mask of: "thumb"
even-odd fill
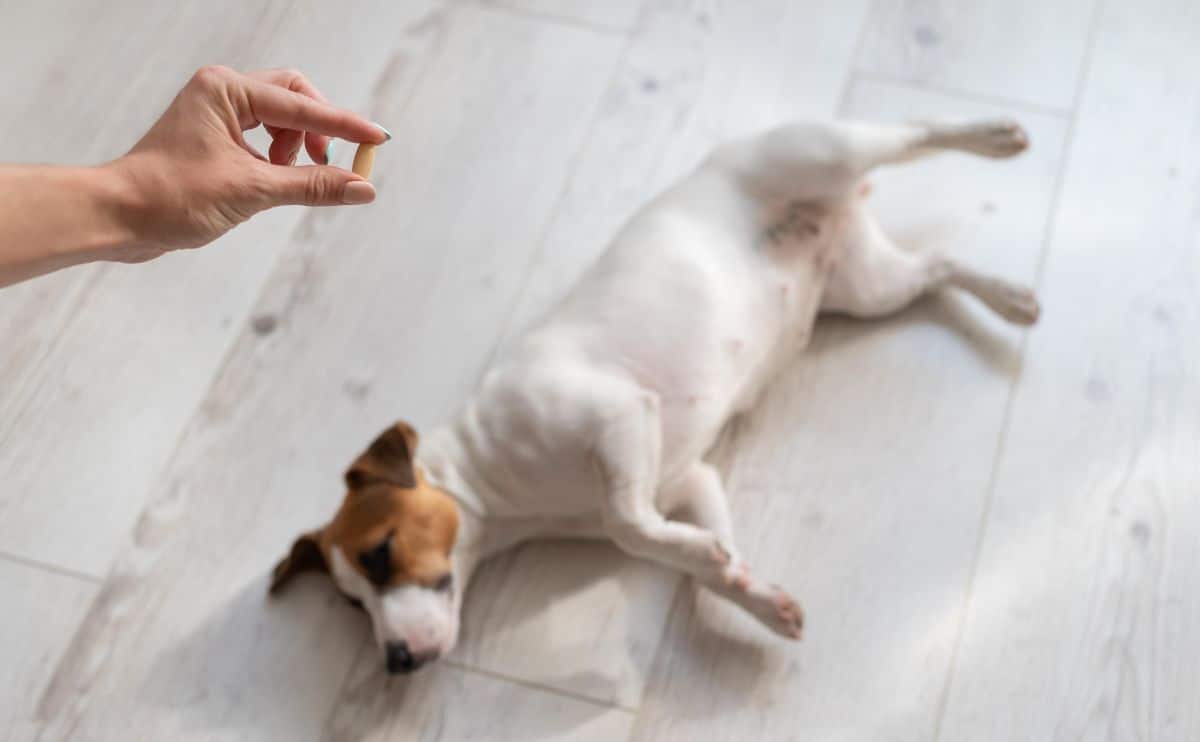
[[[372,202],[376,195],[373,185],[352,172],[331,166],[271,166],[267,186],[267,196],[273,205],[296,205],[325,206],[349,204],[364,204]]]

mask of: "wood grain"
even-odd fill
[[[490,0],[500,6],[514,9],[549,19],[557,19],[584,23],[599,29],[605,29],[617,32],[626,31],[634,27],[640,9],[645,0],[606,0],[599,2],[592,0]]]
[[[0,550],[105,578],[102,586],[0,556],[0,739],[668,739],[1200,739],[1195,693],[1200,635],[1199,561],[1200,327],[1200,90],[1194,77],[1200,10],[1194,2],[855,0],[420,1],[147,3],[136,0],[0,1],[0,130],[8,162],[99,162],[125,151],[200,64],[300,67],[332,98],[384,122],[397,137],[377,152],[378,202],[360,210],[282,210],[257,218],[211,248],[144,265],[77,268],[0,291]],[[732,425],[713,457],[728,475],[738,534],[757,571],[790,587],[809,610],[806,641],[784,645],[732,608],[602,544],[551,543],[526,546],[485,567],[467,602],[463,641],[453,657],[408,679],[385,678],[365,622],[322,579],[304,578],[277,600],[265,600],[266,572],[298,531],[321,523],[337,505],[340,469],[381,426],[400,416],[424,427],[449,415],[493,356],[561,297],[635,208],[698,162],[714,143],[797,116],[828,116],[843,100],[847,116],[1011,115],[1030,125],[1034,150],[1010,164],[951,155],[879,173],[872,205],[903,245],[944,247],[974,264],[1027,282],[1042,274],[1043,323],[1027,336],[1003,326],[968,299],[938,297],[882,324],[830,320],[758,412]],[[348,168],[354,148],[343,146],[335,161]]]
[[[1073,107],[1095,0],[1060,0],[1052,3],[1039,0],[882,0],[876,2],[865,32],[858,70],[886,77],[931,85],[963,93],[1026,103],[1065,112]]]
[[[737,426],[727,444],[734,452],[729,486],[737,537],[758,574],[789,587],[808,611],[803,643],[784,643],[731,607],[706,595],[682,594],[656,662],[634,738],[659,740],[760,738],[905,740],[928,739],[936,727],[939,698],[949,669],[961,607],[1008,395],[1020,363],[1020,334],[963,297],[947,296],[927,301],[895,318],[876,322],[822,321],[812,346],[767,395],[759,410]],[[1034,278],[1065,135],[1065,123],[1055,118],[1024,114],[1035,148],[1024,158],[1003,163],[952,154],[874,173],[873,205],[889,232],[912,248],[946,250],[971,264],[1026,283]],[[884,84],[860,83],[849,92],[846,115],[870,119],[997,116],[1011,112]]]
[[[24,739],[33,732],[32,718],[39,698],[54,669],[60,654],[97,591],[97,586],[91,582],[0,558],[0,603],[5,607],[0,612],[0,636],[4,637],[0,652],[0,737],[7,740]]]
[[[1200,714],[1195,703],[1200,647],[1200,498],[1200,375],[1200,211],[1200,90],[1194,74],[1200,7],[1185,1],[1160,0],[1135,6],[1108,2],[1101,18],[1064,182],[1044,283],[1049,308],[1044,325],[1032,337],[1005,441],[942,730],[942,739],[1200,739]]]
[[[248,314],[264,280],[299,230],[320,231],[347,215],[326,211],[304,218],[305,210],[286,208],[262,214],[205,250],[170,255],[146,265],[97,265],[73,295],[70,280],[52,276],[19,287],[16,295],[0,294],[0,318],[12,310],[13,324],[0,320],[4,347],[17,350],[0,368],[0,476],[7,485],[0,490],[0,546],[7,551],[96,576],[103,576],[214,376],[234,339],[248,326]],[[306,59],[308,74],[331,96],[351,107],[364,107],[381,69],[389,69],[388,93],[400,100],[419,77],[431,35],[421,29],[432,3],[357,5],[379,23],[361,29],[354,12],[329,13],[318,3],[231,4],[223,16],[220,5],[196,4],[164,16],[154,46],[165,59],[173,46],[182,49],[166,63],[138,58],[138,66],[124,71],[120,53],[109,62],[107,76],[97,84],[120,111],[97,114],[96,143],[81,159],[112,156],[131,144],[203,61],[227,61],[239,67],[276,66],[293,59]],[[117,44],[127,29],[109,24],[119,20],[139,30],[158,15],[136,22],[122,10],[112,19],[99,17],[92,45]],[[159,65],[155,75],[146,75],[141,65]],[[131,85],[141,97],[126,101]],[[346,37],[354,33],[359,42],[347,46]],[[237,32],[219,33],[226,24]]]
[[[627,739],[633,719],[629,712],[482,675],[444,664],[408,678],[387,678],[380,663],[373,660],[358,665],[348,679],[346,691],[333,713],[325,738],[330,741],[421,740],[425,742],[523,742],[530,741],[610,742]]]
[[[277,601],[266,602],[266,572],[296,534],[328,519],[340,499],[339,472],[380,427],[400,415],[421,424],[445,415],[477,377],[513,297],[519,273],[505,270],[536,244],[621,48],[614,38],[463,6],[426,29],[436,54],[410,97],[382,80],[368,109],[378,119],[393,122],[394,139],[379,150],[375,174],[379,197],[371,208],[313,217],[333,222],[298,232],[253,311],[259,321],[243,332],[143,514],[40,706],[45,739],[85,738],[206,739],[312,739],[319,735],[369,629],[326,582],[308,579]],[[479,125],[519,120],[521,127]]]

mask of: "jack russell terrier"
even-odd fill
[[[541,537],[606,538],[631,555],[667,565],[739,605],[783,638],[800,638],[802,609],[786,591],[749,571],[733,542],[730,514],[721,478],[703,458],[730,417],[750,409],[771,377],[808,342],[816,316],[823,311],[870,318],[895,312],[930,290],[948,286],[967,291],[1011,323],[1032,324],[1040,311],[1032,291],[972,270],[940,254],[915,254],[896,248],[862,204],[870,169],[948,149],[996,158],[1015,156],[1029,145],[1024,130],[1008,121],[895,125],[800,122],[718,147],[696,170],[637,212],[567,298],[490,370],[454,420],[419,441],[414,429],[400,422],[382,433],[344,474],[348,492],[331,523],[299,537],[272,574],[272,594],[299,571],[328,571],[338,588],[368,613],[388,672],[409,672],[449,652],[457,642],[463,593],[479,561],[523,541]]]

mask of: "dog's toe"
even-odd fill
[[[1026,150],[1030,143],[1028,134],[1017,122],[1009,120],[985,121],[972,126],[966,134],[964,144],[967,149],[982,156],[998,158],[1012,157]]]
[[[1041,310],[1039,302],[1036,296],[1031,290],[1021,287],[1007,287],[994,306],[997,312],[1008,321],[1015,324],[1027,326],[1035,324],[1040,316]]]
[[[784,636],[793,639],[801,639],[803,627],[803,612],[797,601],[780,588],[775,587],[775,596],[773,601],[778,625],[777,631]]]

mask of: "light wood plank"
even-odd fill
[[[13,322],[2,326],[4,347],[16,347],[16,354],[5,361],[0,394],[0,476],[7,484],[0,492],[0,546],[11,553],[103,577],[120,542],[126,537],[155,478],[174,449],[183,426],[196,409],[278,256],[286,249],[298,226],[308,232],[323,232],[345,214],[287,208],[260,215],[207,249],[168,256],[147,265],[94,267],[79,294],[71,294],[59,276],[26,284],[9,305],[7,292],[0,293],[0,317],[12,309]],[[427,25],[432,3],[374,3],[331,13],[320,3],[258,5],[252,12],[240,2],[223,15],[204,4],[193,4],[160,18],[153,15],[142,23],[161,23],[153,48],[172,61],[146,76],[140,65],[158,65],[157,55],[122,74],[121,56],[108,62],[102,88],[118,103],[132,87],[143,96],[122,104],[120,115],[97,111],[98,133],[107,158],[134,141],[201,61],[230,61],[241,67],[278,66],[288,61],[306,69],[327,94],[349,106],[363,106],[380,71],[386,69],[387,94],[401,101],[422,71],[423,52],[433,37]],[[90,44],[121,45],[127,29],[104,18]],[[374,18],[375,24],[361,24],[359,12]],[[118,14],[118,18],[140,29],[144,26]]]
[[[110,3],[105,0],[53,1],[34,3],[9,3],[4,7],[0,68],[0,135],[9,145],[4,150],[5,162],[89,163],[113,158],[133,143],[137,128],[128,129],[131,118],[142,115],[147,124],[169,99],[164,88],[185,71],[192,58],[176,49],[174,56],[147,54],[148,38],[171,10],[167,4]],[[35,376],[38,362],[77,311],[80,293],[95,270],[84,266],[0,290],[0,427],[10,416],[9,408]],[[161,77],[144,79],[137,73],[148,63],[154,64]],[[233,2],[206,4],[217,17]],[[171,32],[164,29],[161,39],[172,42]],[[144,102],[140,105],[127,105],[128,97]]]
[[[0,47],[0,77],[6,94],[0,98],[0,135],[15,146],[6,147],[4,157],[8,162],[91,163],[113,158],[128,148],[170,98],[194,58],[175,48],[173,55],[142,51],[149,43],[127,43],[130,37],[145,42],[141,29],[163,28],[160,39],[173,46],[168,5],[158,3],[149,7],[92,0],[76,2],[14,3],[4,11],[3,43]],[[29,383],[37,378],[41,360],[52,347],[61,329],[77,315],[81,294],[97,269],[84,266],[0,290],[0,422],[2,427]],[[153,64],[160,75],[147,80],[138,73],[146,64]],[[217,17],[232,3],[214,3],[208,6]],[[229,13],[232,19],[243,22],[235,8]],[[129,97],[142,103],[129,106]]]
[[[357,666],[348,683],[347,692],[335,710],[325,739],[354,741],[417,740],[424,742],[549,742],[556,740],[575,742],[612,742],[627,739],[634,717],[628,712],[443,665],[408,678],[387,679],[379,662],[373,656]]]
[[[329,519],[341,496],[340,471],[380,428],[401,414],[421,426],[445,416],[478,376],[514,297],[521,272],[547,220],[620,52],[620,38],[463,6],[430,29],[438,54],[407,106],[384,78],[369,109],[382,120],[399,122],[375,163],[379,198],[373,207],[345,213],[327,227],[297,234],[254,311],[276,320],[271,333],[243,332],[160,484],[40,707],[47,739],[62,739],[83,728],[96,739],[311,739],[320,734],[359,648],[369,641],[369,629],[325,581],[307,580],[277,602],[266,603],[265,575],[296,534]]]
[[[106,161],[123,154],[156,119],[194,69],[206,63],[223,62],[240,68],[270,62],[282,35],[285,46],[290,31],[309,41],[314,34],[304,24],[323,30],[328,26],[313,23],[313,2],[300,6],[278,0],[250,4],[231,0],[175,6],[163,3],[52,0],[38,3],[20,3],[5,13],[4,42],[0,50],[6,94],[0,104],[0,136],[19,145],[6,151],[8,161],[86,164]],[[0,291],[0,333],[6,352],[0,359],[0,422],[12,419],[29,387],[43,377],[47,356],[56,346],[60,335],[83,311],[89,288],[106,271],[99,265],[77,267]]]
[[[485,566],[478,575],[465,609],[463,642],[453,655],[455,661],[504,675],[568,691],[596,701],[634,708],[638,704],[677,583],[676,575],[626,557],[611,544],[553,542],[528,545]]]
[[[729,605],[687,590],[677,605],[647,693],[634,738],[659,740],[763,738],[909,740],[930,738],[936,724],[938,701],[948,670],[991,468],[1009,391],[1019,365],[1019,333],[963,298],[943,296],[883,322],[822,321],[812,347],[725,442],[735,463],[728,483],[740,545],[759,574],[790,588],[808,611],[803,643],[783,643]],[[1035,146],[1023,159],[1001,162],[951,155],[875,173],[873,206],[890,232],[909,245],[944,248],[972,264],[1018,280],[1031,281],[1042,245],[1066,124],[1057,118],[1022,114]],[[879,83],[859,83],[849,92],[847,115],[876,120],[1007,115],[1008,111]]]
[[[607,29],[615,31],[627,31],[635,25],[643,0],[606,0],[599,2],[592,0],[491,0],[500,6],[522,11],[552,19],[556,18],[576,21],[592,25],[600,29]]]
[[[651,1],[579,161],[579,167],[545,239],[506,334],[511,338],[552,305],[605,246],[623,221],[659,189],[695,165],[720,140],[798,116],[828,116],[833,112],[865,4],[768,2],[748,4],[688,3]],[[628,707],[638,705],[678,578],[631,559],[604,545],[534,544],[484,570],[467,604],[465,641],[456,656],[466,664]],[[810,23],[813,12],[828,20],[819,28]]]
[[[933,85],[948,89],[1067,111],[1072,107],[1082,65],[1090,20],[1096,0],[969,0],[878,0],[866,29],[858,69],[892,78]]]
[[[1200,739],[1200,710],[1195,701],[1200,672],[1200,415],[1200,167],[1200,87],[1195,76],[1200,6],[1187,0],[1157,0],[1143,4],[1106,3],[1080,108],[1044,282],[1048,308],[1045,325],[1032,335],[1000,466],[941,736],[952,739]]]
[[[0,558],[0,603],[5,607],[0,612],[0,670],[0,738],[7,740],[23,739],[32,732],[31,720],[39,697],[72,633],[84,615],[98,588],[94,583]]]

